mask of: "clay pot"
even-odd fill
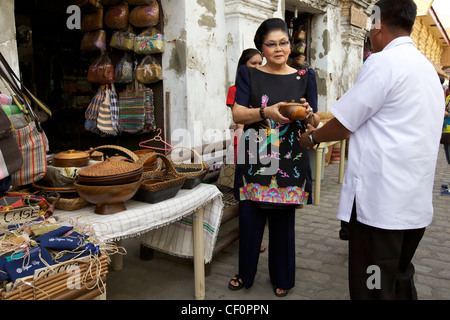
[[[141,184],[141,180],[126,184],[101,186],[95,185],[86,185],[75,181],[74,186],[79,195],[88,202],[96,205],[94,213],[99,214],[111,214],[126,210],[124,202],[132,198],[138,190]]]
[[[306,109],[301,103],[297,103],[294,101],[285,104],[280,107],[279,112],[285,117],[289,118],[289,119],[294,121],[303,120],[306,118],[306,113],[307,115]]]
[[[89,154],[83,151],[77,151],[73,149],[69,149],[71,150],[61,152],[53,156],[53,160],[52,165],[56,167],[84,167],[88,165],[89,161]]]

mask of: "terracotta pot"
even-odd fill
[[[77,151],[73,149],[69,149],[71,150],[61,152],[53,156],[53,160],[52,165],[56,167],[84,167],[88,165],[89,161],[89,154],[83,151]]]
[[[285,117],[289,118],[289,119],[294,121],[303,120],[306,118],[306,108],[301,104],[293,101],[291,102],[281,106],[279,110],[280,113]]]
[[[94,212],[97,214],[111,214],[126,210],[124,202],[132,198],[136,194],[141,184],[141,180],[126,184],[104,186],[86,185],[75,181],[74,186],[79,195],[88,202],[96,205]]]

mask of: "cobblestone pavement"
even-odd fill
[[[340,240],[338,236],[340,224],[336,217],[336,213],[341,187],[338,181],[338,164],[331,164],[325,168],[322,184],[320,206],[308,205],[297,211],[296,222],[296,285],[285,298],[276,298],[272,291],[268,273],[268,251],[260,255],[258,270],[254,284],[250,289],[244,289],[235,292],[227,288],[228,281],[237,272],[238,254],[238,240],[213,257],[209,274],[206,278],[206,300],[270,300],[274,299],[295,300],[348,300],[347,267],[348,242]],[[194,299],[193,265],[190,259],[172,257],[156,251],[153,261],[143,261],[139,259],[139,242],[135,239],[123,241],[128,253],[123,260],[123,269],[119,271],[111,271],[108,275],[108,286],[107,299],[123,299],[190,300]],[[450,300],[450,196],[441,195],[441,184],[450,184],[450,168],[447,163],[441,146],[439,155],[433,192],[435,215],[432,223],[427,229],[413,260],[416,270],[415,281],[419,299],[426,300]],[[229,223],[224,225],[220,232],[226,232],[226,228],[233,228]],[[409,188],[414,186],[405,186],[405,193]],[[266,231],[264,241],[268,241]]]

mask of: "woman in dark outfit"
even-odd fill
[[[239,148],[235,181],[235,195],[239,201],[239,220],[240,230],[239,253],[239,273],[230,280],[228,287],[233,290],[251,287],[256,273],[259,255],[259,249],[266,221],[268,219],[269,235],[269,271],[275,295],[284,297],[295,284],[295,238],[294,234],[295,216],[295,208],[307,202],[308,195],[305,188],[309,160],[306,150],[300,146],[299,139],[307,123],[317,127],[319,119],[305,99],[308,95],[309,71],[302,69],[295,69],[287,65],[291,47],[287,25],[282,19],[275,18],[264,21],[257,31],[254,40],[256,48],[260,50],[266,59],[266,64],[258,69],[242,66],[238,73],[238,83],[233,110],[234,121],[245,125]],[[303,103],[307,110],[307,118],[302,121],[291,121],[280,114],[279,109],[284,103],[292,101]]]

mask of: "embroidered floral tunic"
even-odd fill
[[[282,205],[299,205],[305,203],[308,195],[305,191],[305,181],[309,164],[309,158],[306,150],[301,147],[299,141],[301,134],[306,130],[303,121],[295,121],[285,124],[279,124],[269,119],[245,126],[239,146],[235,179],[235,195],[238,200],[245,200]],[[243,66],[239,69],[237,81],[236,103],[251,108],[258,108],[272,105],[284,101],[289,102],[293,101],[298,102],[307,95],[308,73],[302,69],[292,74],[284,75],[270,74],[257,69]]]

